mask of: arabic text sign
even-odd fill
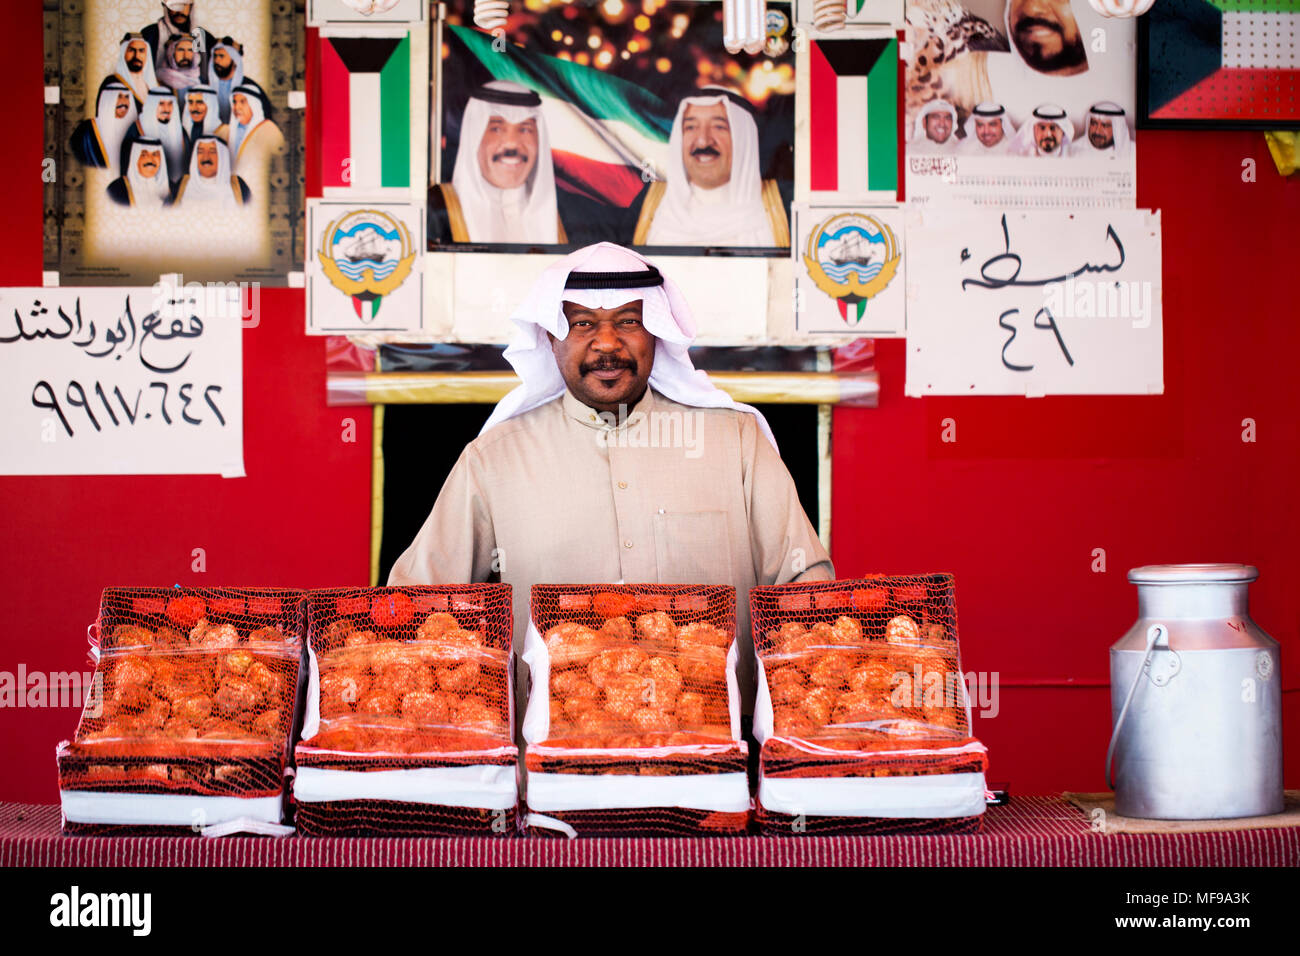
[[[939,394],[1146,394],[1163,392],[1160,217],[1158,211],[1014,211],[956,208],[912,211],[908,220],[908,329],[906,395]]]
[[[226,307],[189,290],[161,285],[151,289],[19,288],[0,291],[0,437],[5,449],[1,471],[6,474],[220,474],[228,477],[243,476],[241,310],[237,298]]]

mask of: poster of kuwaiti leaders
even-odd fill
[[[45,0],[46,86],[57,87],[57,102],[46,106],[46,156],[53,160],[46,184],[45,266],[48,283],[67,285],[151,285],[163,274],[181,274],[185,281],[255,282],[270,286],[288,284],[290,273],[302,272],[303,171],[300,109],[289,108],[290,92],[302,89],[302,0]]]
[[[438,23],[441,55],[433,57],[440,104],[431,133],[429,248],[474,248],[495,251],[570,248],[605,240],[672,253],[700,254],[710,247],[752,255],[784,256],[789,250],[789,203],[793,189],[794,64],[789,4],[767,5],[767,46],[759,55],[730,55],[724,50],[722,3],[675,0],[533,0],[511,7],[505,27],[489,34],[467,21],[468,4]]]
[[[905,61],[905,185],[908,202],[924,204],[959,202],[1015,207],[1135,206],[1136,164],[1134,132],[1136,27],[1133,19],[1105,19],[1083,0],[909,0],[903,57]]]

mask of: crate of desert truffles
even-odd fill
[[[69,833],[180,832],[273,828],[282,821],[286,765],[299,688],[303,591],[250,588],[106,588],[92,633],[92,652],[98,656],[92,693],[88,696],[74,739],[58,745],[57,758],[64,830]]]
[[[757,818],[763,833],[976,832],[985,807],[986,748],[971,735],[969,700],[960,662],[953,577],[948,573],[758,587],[750,591],[752,625],[759,667],[754,730],[761,747]]]
[[[522,731],[525,742],[527,818],[529,833],[576,835],[743,834],[749,821],[750,799],[746,773],[747,748],[740,738],[736,673],[735,590],[727,586],[653,585],[537,585],[532,588],[530,624],[522,648],[531,686]]]
[[[296,772],[293,789],[297,829],[305,835],[504,835],[517,833],[518,755],[512,731],[512,604],[509,584],[474,584],[313,591],[308,608],[308,679],[301,740],[295,748]]]

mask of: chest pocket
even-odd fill
[[[659,583],[733,584],[730,543],[725,511],[694,512],[657,514],[653,516],[653,525]]]

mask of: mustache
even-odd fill
[[[585,362],[580,365],[579,370],[581,374],[585,375],[592,371],[606,371],[626,368],[635,374],[637,370],[636,360],[607,357],[591,362]]]
[[[692,157],[696,157],[708,155],[719,157],[721,154],[719,150],[711,146],[704,146],[692,150],[691,153]]]
[[[1059,23],[1034,16],[1025,16],[1018,20],[1016,24],[1015,31],[1018,33],[1038,26],[1054,30],[1058,33],[1062,33],[1062,28]]]
[[[491,160],[494,162],[504,158],[512,158],[527,159],[528,155],[526,151],[517,149],[512,147],[503,149],[492,155]]]

